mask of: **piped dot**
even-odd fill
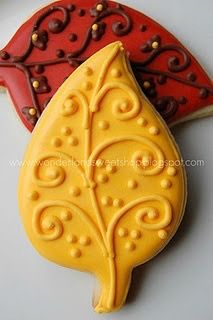
[[[33,35],[32,33],[32,41],[35,42],[38,40],[38,34],[34,33]]]
[[[118,208],[122,207],[124,203],[122,199],[114,199],[113,202],[113,206],[117,208]]]
[[[79,240],[79,243],[83,246],[87,246],[91,244],[91,240],[89,236],[81,236]]]
[[[83,89],[88,91],[92,89],[93,86],[91,82],[87,81],[85,81],[84,83],[83,81],[82,87]]]
[[[66,239],[68,243],[76,243],[78,240],[77,236],[73,235],[74,234],[69,234]]]
[[[34,108],[30,108],[29,110],[29,114],[32,116],[36,115],[37,113],[36,109]]]
[[[151,208],[148,212],[148,218],[151,220],[153,220],[157,218],[158,216],[158,214],[156,210],[152,209]]]
[[[159,128],[155,126],[153,126],[149,128],[149,133],[153,135],[158,135],[160,132]]]
[[[70,250],[70,255],[74,258],[79,258],[81,255],[81,250],[77,248],[74,248]]]
[[[71,108],[72,107],[74,103],[72,99],[67,99],[66,101],[65,99],[64,106],[66,108]]]
[[[28,199],[34,201],[38,200],[39,196],[39,193],[37,191],[33,191],[28,194]]]
[[[143,86],[145,89],[149,89],[151,86],[150,82],[148,81],[144,81]]]
[[[10,54],[8,52],[4,51],[0,51],[0,58],[3,60],[8,60],[10,58]]]
[[[137,124],[142,127],[145,127],[147,124],[147,120],[144,118],[142,117],[137,120]]]
[[[140,25],[139,29],[141,32],[145,32],[147,30],[147,26],[145,25]]]
[[[94,73],[93,72],[92,68],[91,68],[87,66],[84,68],[84,73],[86,76],[90,76]]]
[[[111,73],[112,77],[117,78],[121,77],[122,74],[120,70],[116,68],[115,68],[111,70]]]
[[[115,173],[117,170],[116,166],[112,165],[107,165],[106,167],[106,171],[111,174]]]
[[[72,134],[72,131],[70,127],[64,127],[61,129],[61,133],[65,136],[68,136]]]
[[[39,81],[35,80],[36,81],[33,81],[32,85],[34,89],[38,89],[40,85]]]
[[[82,17],[85,15],[86,11],[83,9],[79,9],[78,14],[81,18]]]
[[[79,142],[77,137],[73,137],[75,136],[71,137],[68,139],[68,144],[72,146],[77,146]]]
[[[150,161],[151,163],[150,158],[151,157],[144,155],[141,160],[141,163],[144,168],[148,167],[149,165],[150,167]]]
[[[113,201],[112,202],[112,198],[108,196],[104,196],[103,198],[102,196],[101,202],[103,206],[111,206]]]
[[[72,12],[76,9],[76,6],[73,4],[69,4],[67,7],[68,10]]]
[[[47,230],[52,230],[55,226],[53,222],[48,219],[46,219],[42,221],[42,228],[46,229]]]
[[[120,110],[123,112],[128,112],[130,107],[128,101],[126,100],[127,101],[123,101],[120,105]]]
[[[162,180],[161,181],[161,186],[163,189],[167,189],[171,188],[172,184],[172,182],[168,179],[164,179]]]
[[[177,173],[177,169],[173,167],[169,167],[167,170],[167,174],[170,176],[175,176]]]
[[[81,193],[81,189],[80,188],[76,186],[72,186],[71,188],[70,186],[69,193],[70,195],[76,197],[78,197]]]
[[[159,42],[155,41],[152,43],[152,48],[155,49],[159,48]]]
[[[65,52],[61,49],[57,49],[56,52],[56,56],[59,58],[63,58],[65,56]]]
[[[168,234],[166,230],[159,230],[158,233],[158,237],[163,240],[167,238]]]
[[[108,180],[108,176],[104,174],[100,174],[100,176],[99,174],[97,178],[98,182],[102,183],[106,183]]]
[[[109,122],[108,122],[104,120],[100,121],[99,121],[98,125],[99,129],[103,130],[107,130],[109,127]]]
[[[56,137],[52,139],[51,144],[55,147],[61,147],[62,145],[62,140],[60,138]]]
[[[127,243],[126,241],[125,248],[127,251],[134,251],[136,247],[135,243],[131,241],[128,241]]]
[[[77,103],[76,103],[71,99],[66,99],[63,105],[63,107],[61,113],[64,116],[69,116],[73,114],[78,110],[78,106]]]
[[[71,212],[67,210],[63,210],[60,215],[62,220],[64,221],[68,221],[72,219],[72,213]]]
[[[131,189],[136,189],[138,185],[136,180],[129,180],[127,186],[128,184],[128,188]]]
[[[93,24],[92,26],[92,30],[95,31],[97,31],[99,27],[98,28],[98,24]]]
[[[77,35],[75,33],[71,33],[69,36],[69,40],[72,42],[75,42],[77,39]]]
[[[104,7],[102,4],[98,4],[96,7],[96,10],[100,12],[103,11]]]
[[[136,240],[141,238],[141,231],[139,230],[132,230],[130,233],[131,238]]]
[[[59,175],[60,174],[58,169],[56,168],[48,168],[46,172],[47,179],[48,178],[52,180],[53,179],[57,179],[57,178]]]
[[[128,233],[128,229],[126,228],[119,228],[118,233],[119,236],[123,238],[123,237],[127,237],[129,232]]]

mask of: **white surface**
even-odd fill
[[[212,302],[213,292],[213,252],[212,248],[213,240],[213,147],[212,139],[213,133],[212,118],[200,120],[179,126],[173,131],[181,149],[184,159],[205,159],[205,167],[191,167],[187,169],[188,174],[189,196],[186,214],[180,229],[170,245],[156,258],[144,266],[135,270],[127,305],[119,313],[99,316],[91,310],[91,299],[94,282],[90,275],[62,268],[50,263],[39,256],[34,250],[29,243],[20,222],[17,205],[16,192],[19,168],[10,166],[9,161],[16,159],[21,160],[27,144],[30,139],[30,135],[18,120],[6,96],[0,93],[0,148],[1,152],[0,161],[0,192],[1,196],[0,207],[0,224],[1,228],[0,247],[0,320],[56,320],[60,319],[91,320],[99,319],[168,320],[213,320],[213,306]],[[156,19],[175,34],[197,56],[209,73],[213,73],[212,55],[213,49],[212,18],[213,4],[212,0],[148,0],[122,1],[141,10]],[[41,5],[46,4],[44,0],[18,0],[0,0],[0,48],[4,46],[20,24],[35,10]]]

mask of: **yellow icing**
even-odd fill
[[[98,4],[96,7],[97,11],[102,11],[104,8],[102,4]]]
[[[159,47],[159,43],[156,41],[152,43],[152,47],[153,49],[157,49]]]
[[[26,153],[20,177],[19,190],[19,202],[21,214],[26,231],[35,248],[46,258],[64,266],[94,273],[100,281],[102,290],[100,296],[94,297],[94,307],[97,312],[109,312],[119,309],[125,301],[129,286],[132,269],[155,256],[168,242],[174,234],[181,220],[184,211],[186,194],[185,175],[183,166],[174,167],[176,162],[182,160],[168,129],[141,92],[132,74],[121,43],[117,42],[106,47],[85,62],[65,82],[52,99],[35,129]],[[165,161],[170,161],[168,166]]]
[[[38,89],[40,85],[39,81],[36,80],[32,82],[34,83],[32,84],[35,89]]]

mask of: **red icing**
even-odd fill
[[[168,123],[179,121],[194,112],[213,104],[213,87],[211,81],[202,68],[191,54],[166,30],[154,21],[141,13],[122,5],[123,11],[132,21],[132,26],[126,35],[117,36],[112,29],[113,24],[118,21],[122,22],[123,26],[128,25],[124,17],[115,13],[103,18],[99,20],[101,30],[100,39],[96,41],[93,39],[97,36],[93,33],[84,51],[76,58],[80,60],[87,58],[103,47],[111,42],[118,40],[122,41],[127,51],[130,51],[130,58],[134,71],[139,79],[139,83],[143,86],[143,82],[147,80],[151,83],[151,88],[144,90],[151,102],[156,105],[162,97],[170,97],[175,101],[176,107],[171,114],[163,112],[162,114]],[[0,85],[4,86],[8,89],[18,113],[25,126],[32,132],[35,123],[35,119],[31,119],[26,116],[26,107],[33,107],[34,103],[32,97],[30,85],[32,79],[47,79],[47,83],[43,83],[44,89],[35,91],[35,100],[41,113],[48,98],[52,96],[63,82],[66,77],[76,68],[76,61],[71,66],[68,62],[46,66],[44,72],[38,74],[33,67],[26,67],[31,74],[29,84],[27,81],[26,73],[22,70],[22,66],[34,62],[58,59],[55,52],[59,49],[63,50],[65,54],[65,59],[67,53],[76,51],[81,47],[87,33],[96,17],[90,15],[90,10],[103,1],[81,0],[63,0],[52,4],[40,10],[25,23],[17,32],[10,42],[2,51],[0,62]],[[18,69],[12,61],[14,56],[22,56],[27,49],[33,30],[33,26],[38,18],[50,8],[56,6],[67,8],[71,3],[75,4],[76,8],[73,12],[69,11],[69,19],[64,29],[60,32],[50,32],[48,28],[49,21],[55,18],[63,20],[63,12],[59,11],[55,11],[47,16],[39,26],[38,31],[42,31],[41,35],[47,40],[44,35],[43,31],[48,31],[48,39],[46,50],[40,50],[37,45],[33,46],[31,53],[21,62],[17,62]],[[175,55],[179,60],[179,65],[183,64],[184,58],[182,53],[171,50],[164,50],[162,49],[171,45],[176,46],[185,52],[189,60],[187,65],[183,71],[175,72],[168,69],[168,60]],[[145,66],[140,66],[140,72],[135,62],[143,63],[155,50],[163,50],[149,64]],[[168,77],[166,83],[160,84],[157,82],[159,70],[162,73],[166,72],[173,77],[177,77],[178,81]],[[147,43],[148,48],[156,38],[160,46],[158,49],[153,49],[148,52],[144,52],[139,49]],[[193,83],[182,83],[181,81],[187,80],[190,73],[197,75],[194,84],[198,87],[193,87]],[[110,2],[104,3],[104,9],[108,4],[108,9],[117,7],[117,4]],[[182,104],[176,102],[181,100],[181,97],[185,97],[186,103]],[[44,92],[47,84],[51,88],[51,92]],[[4,51],[10,54],[10,59],[5,59]],[[85,14],[80,16],[80,9],[85,9]],[[200,96],[203,87],[205,89],[202,98]],[[148,28],[141,28],[142,25]],[[207,90],[207,96],[204,94]]]

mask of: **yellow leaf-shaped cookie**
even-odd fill
[[[33,245],[44,257],[64,266],[94,273],[101,283],[102,293],[94,298],[94,307],[97,312],[108,312],[119,309],[124,303],[129,287],[132,269],[155,256],[168,242],[175,233],[183,215],[186,198],[186,186],[184,169],[181,164],[181,158],[174,141],[166,126],[141,92],[132,74],[121,43],[117,42],[106,47],[84,63],[70,76],[54,96],[35,129],[26,153],[19,183],[19,204],[24,226]]]

